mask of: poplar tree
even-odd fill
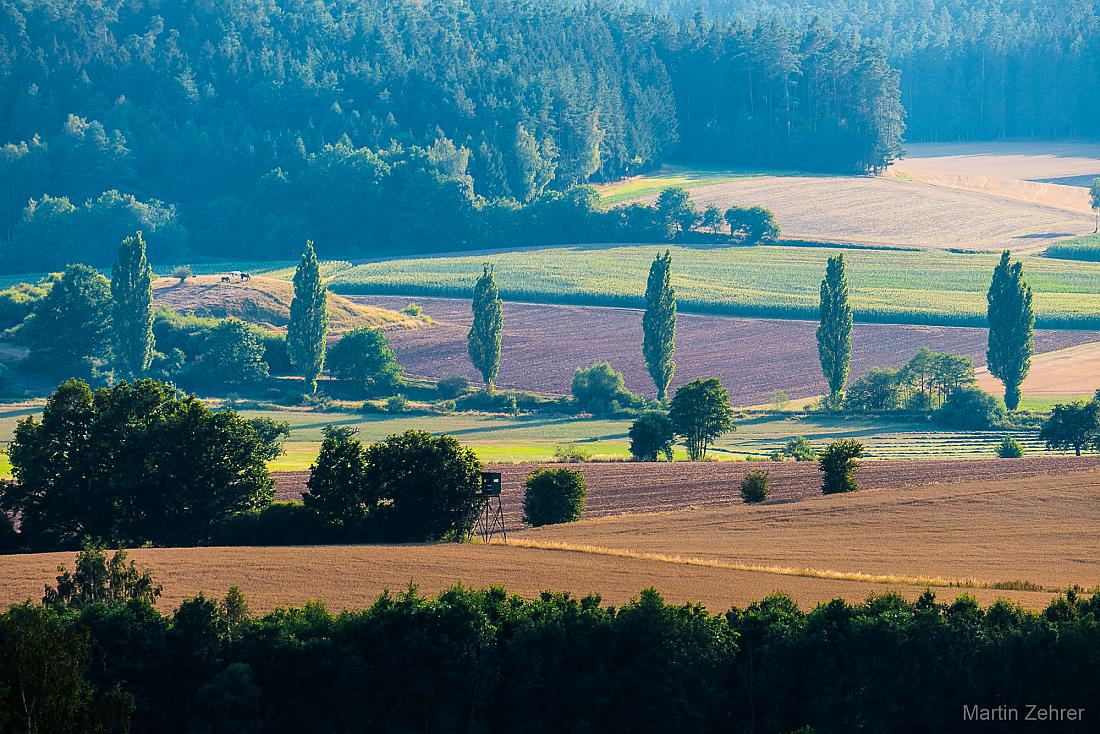
[[[1011,263],[1010,252],[1006,249],[994,271],[990,288],[987,295],[988,307],[988,336],[987,365],[990,372],[1005,385],[1005,403],[1009,410],[1016,410],[1020,400],[1020,386],[1028,374],[1034,349],[1033,334],[1035,315],[1032,305],[1032,290],[1023,277],[1021,262]]]
[[[492,266],[485,264],[483,272],[476,282],[472,303],[473,323],[468,334],[468,352],[472,363],[482,376],[488,391],[492,394],[495,379],[499,371],[501,352],[501,337],[503,321],[501,301]]]
[[[152,362],[154,349],[152,273],[146,257],[146,244],[140,230],[134,236],[128,237],[121,243],[112,271],[110,287],[112,302],[111,332],[114,360],[117,368],[124,377],[133,378],[142,376],[147,372]]]
[[[1096,223],[1094,229],[1094,233],[1100,233],[1100,178],[1095,178],[1090,188],[1090,205],[1093,210],[1096,217]]]
[[[292,365],[303,374],[311,395],[317,390],[317,381],[324,367],[328,321],[327,302],[327,292],[321,280],[318,262],[312,241],[308,241],[293,279],[294,295],[291,305],[287,336],[287,348]]]
[[[837,255],[829,259],[825,275],[820,287],[820,323],[816,333],[823,374],[829,386],[831,402],[838,400],[844,389],[848,378],[851,356],[851,339],[853,319],[849,298],[843,255]]]
[[[667,251],[663,254],[658,254],[650,267],[645,297],[646,307],[643,319],[643,353],[648,371],[656,386],[658,400],[664,402],[667,397],[668,386],[675,372],[675,363],[673,359],[675,348],[676,314],[677,310],[675,293],[670,284],[671,254]]]

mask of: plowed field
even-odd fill
[[[624,514],[740,505],[739,482],[749,470],[764,470],[770,474],[772,500],[791,501],[820,495],[820,472],[816,462],[664,462],[645,464],[630,462],[572,464],[567,466],[585,474],[589,490],[586,517],[593,518]],[[974,480],[997,481],[1046,475],[1053,476],[1072,474],[1100,468],[1100,457],[1026,457],[1022,459],[875,461],[864,462],[857,472],[857,479],[865,489],[898,488]],[[488,470],[501,472],[504,490],[502,498],[507,526],[514,528],[522,526],[523,480],[538,464],[503,464],[490,466]],[[305,488],[308,472],[289,472],[276,475],[276,491],[279,499],[298,499]]]
[[[628,389],[650,395],[655,393],[641,354],[641,312],[633,309],[505,303],[500,386],[558,394],[568,394],[574,369],[607,359],[624,375]],[[819,366],[814,322],[777,319],[745,319],[681,314],[678,321],[675,386],[697,377],[720,377],[736,405],[766,404],[774,390],[783,389],[792,398],[820,395],[825,389]],[[435,322],[432,328],[394,332],[389,337],[400,362],[410,374],[435,378],[457,375],[477,378],[467,355],[466,335],[471,321],[469,301],[458,299],[348,296],[349,301],[397,310],[414,299]],[[985,362],[986,330],[976,328],[873,324],[854,325],[852,379],[864,374],[873,366],[898,367],[922,347],[968,355],[978,364]],[[1098,333],[1081,331],[1038,331],[1035,350],[1040,353],[1096,341]]]

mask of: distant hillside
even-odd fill
[[[293,296],[293,285],[288,281],[253,275],[250,281],[222,283],[220,275],[193,276],[181,285],[175,278],[158,278],[153,284],[155,302],[181,312],[192,312],[197,315],[211,317],[236,317],[255,324],[281,330],[286,328],[289,318],[289,309]],[[354,303],[341,296],[329,293],[330,333],[338,334],[358,328],[406,329],[424,327],[426,322],[416,317],[387,309]]]

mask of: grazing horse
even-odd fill
[[[229,276],[222,276],[221,279],[221,283],[231,283],[231,277]]]
[[[250,274],[246,272],[242,272],[241,274],[240,272],[240,277],[241,281],[250,281],[251,277]]]

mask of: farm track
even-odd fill
[[[623,308],[545,305],[505,302],[500,386],[553,394],[568,394],[574,369],[608,359],[623,375],[629,389],[649,396],[655,392],[641,356],[641,311]],[[730,392],[735,406],[767,403],[773,391],[782,389],[793,399],[820,395],[826,388],[820,372],[815,333],[816,323],[781,319],[751,319],[681,314],[678,319],[675,387],[695,377],[719,377]],[[431,328],[393,332],[389,338],[401,364],[412,375],[434,378],[461,375],[477,379],[467,354],[466,336],[471,320],[469,302],[463,299],[347,296],[348,301],[394,310],[416,300],[436,324]],[[980,365],[985,359],[986,331],[978,328],[874,324],[854,325],[852,379],[860,377],[872,367],[899,367],[921,347],[966,355]],[[1036,353],[1052,351],[1099,340],[1100,333],[1085,331],[1042,330],[1036,333]]]
[[[664,462],[645,464],[630,462],[563,464],[505,464],[488,466],[487,470],[501,472],[504,489],[502,497],[506,525],[513,529],[522,527],[523,484],[527,475],[540,466],[573,468],[584,473],[589,489],[586,519],[625,514],[661,512],[693,508],[707,508],[740,505],[739,482],[751,470],[765,470],[770,474],[771,496],[773,502],[794,501],[820,495],[820,473],[816,462]],[[1100,469],[1100,457],[1027,457],[1020,459],[865,461],[856,473],[863,489],[893,489],[968,481],[1001,481],[1045,475],[1056,476]],[[275,474],[277,498],[284,500],[298,500],[305,489],[308,472],[289,472]]]

